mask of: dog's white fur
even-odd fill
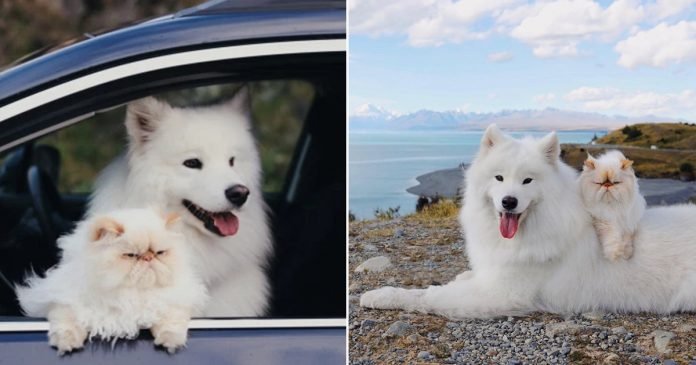
[[[271,238],[261,186],[261,163],[255,140],[250,130],[247,91],[242,89],[230,102],[215,106],[194,108],[176,108],[150,97],[133,102],[128,106],[126,125],[129,136],[129,153],[113,162],[99,175],[87,215],[120,208],[152,206],[163,211],[176,212],[182,217],[181,231],[186,237],[192,248],[194,265],[207,285],[211,299],[205,311],[205,316],[259,316],[266,313],[269,303],[269,284],[264,270],[271,250]],[[222,211],[234,209],[225,196],[225,190],[236,184],[243,184],[251,191],[246,202],[239,210],[233,210],[239,221],[239,230],[234,236],[220,237],[212,233],[181,204],[185,198],[209,211]],[[182,165],[183,161],[196,157],[203,162],[203,169],[191,169]],[[233,167],[228,163],[231,157],[235,158]]]
[[[48,271],[45,278],[31,276],[26,285],[15,288],[24,313],[33,317],[47,317],[50,322],[49,337],[51,345],[56,346],[61,354],[81,347],[87,337],[98,336],[104,339],[119,338],[136,338],[141,329],[152,329],[156,344],[162,344],[172,352],[185,344],[188,322],[192,315],[201,314],[208,297],[204,284],[194,271],[188,252],[189,246],[182,235],[173,231],[171,223],[150,209],[125,209],[111,212],[82,221],[72,233],[59,238],[58,244],[62,251],[61,263]],[[153,252],[163,250],[162,254],[147,262],[122,255],[133,252],[144,253],[149,247]]]
[[[493,125],[486,130],[479,152],[466,173],[465,204],[460,214],[460,222],[464,228],[467,252],[472,271],[460,275],[458,279],[442,286],[432,286],[426,289],[409,289],[386,287],[364,293],[361,298],[361,306],[373,308],[415,310],[456,318],[513,315],[539,310],[564,313],[597,310],[620,312],[646,312],[667,313],[696,310],[696,206],[690,205],[653,208],[647,210],[635,235],[635,251],[632,259],[612,262],[604,258],[588,212],[584,209],[578,189],[577,172],[559,160],[560,146],[554,132],[539,140],[514,140],[504,135]],[[508,194],[519,198],[519,208],[524,211],[517,234],[511,239],[504,239],[499,231],[500,200]],[[520,182],[529,176],[534,179],[532,183],[524,185]],[[499,174],[505,176],[505,183],[493,178]]]

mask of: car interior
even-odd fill
[[[314,92],[297,133],[297,139],[278,188],[264,193],[272,212],[271,218],[275,249],[267,270],[272,284],[272,307],[269,317],[305,318],[345,317],[346,189],[345,146],[345,73],[314,73],[297,76],[312,86]],[[21,313],[12,287],[21,283],[30,271],[42,274],[59,260],[60,253],[55,239],[71,230],[84,214],[89,197],[89,188],[67,192],[61,186],[67,173],[66,166],[71,157],[61,153],[61,149],[39,136],[0,153],[0,317],[20,319]],[[71,116],[91,111],[123,110],[126,102],[144,96],[175,92],[184,88],[218,85],[222,82],[252,83],[256,81],[233,74],[217,72],[203,77],[172,80],[161,77],[144,78],[149,84],[130,88],[130,93],[116,92],[114,84],[108,86],[109,92],[91,91],[94,95],[76,109],[73,105],[65,107],[68,112],[54,111],[41,121],[42,128],[61,123]],[[50,108],[57,110],[62,107],[55,102]],[[264,143],[272,146],[273,140],[268,138]],[[255,131],[263,130],[263,125],[257,125]]]

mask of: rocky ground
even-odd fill
[[[350,223],[350,280],[349,351],[351,364],[565,364],[685,364],[696,365],[696,314],[682,314],[666,316],[625,314],[587,313],[564,316],[537,313],[524,317],[510,317],[488,320],[470,320],[454,321],[438,316],[396,311],[363,309],[359,305],[359,295],[368,290],[386,285],[416,288],[445,283],[467,268],[467,260],[464,254],[464,242],[454,217],[436,218],[414,215],[402,218],[354,222]]]

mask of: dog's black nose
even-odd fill
[[[517,207],[518,201],[515,197],[509,196],[505,196],[502,200],[502,205],[504,209],[509,210],[513,210]]]
[[[245,203],[250,192],[246,186],[238,184],[231,187],[225,190],[225,195],[228,200],[237,207],[241,207]]]

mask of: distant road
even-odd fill
[[[637,150],[653,150],[645,147],[631,146],[620,145],[610,144],[591,144],[569,143],[562,144],[579,148],[594,148],[615,149],[628,150],[632,149]],[[659,148],[658,146],[657,150],[661,151],[672,152],[696,152],[696,150],[692,149],[681,149]]]

